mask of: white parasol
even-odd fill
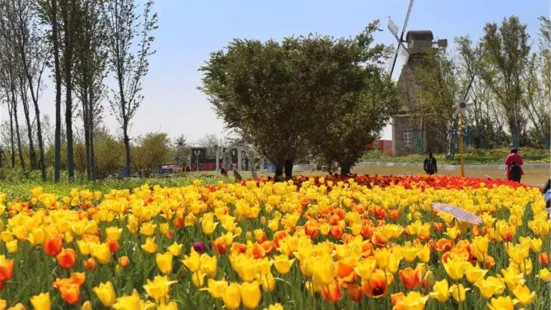
[[[444,212],[452,215],[456,219],[461,222],[465,222],[476,225],[482,223],[482,219],[474,214],[463,209],[462,208],[442,203],[436,203],[432,205],[433,209],[439,212]]]

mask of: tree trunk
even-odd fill
[[[89,135],[90,151],[90,155],[91,171],[90,176],[91,174],[91,178],[94,182],[96,179],[95,163],[94,144],[94,132],[93,127],[92,125],[89,129]]]
[[[128,125],[126,121],[125,121],[123,125],[123,135],[125,147],[126,165],[126,170],[129,178],[130,176],[130,167],[131,163],[130,158],[130,146],[129,142],[130,140],[128,134]]]
[[[67,146],[67,165],[68,181],[71,182],[74,180],[74,162],[73,139],[72,116],[72,112],[73,108],[72,103],[72,88],[73,84],[72,77],[72,51],[73,49],[72,26],[74,10],[74,2],[72,2],[72,8],[64,7],[62,10],[64,30],[64,67],[66,91],[65,90],[66,97],[65,120],[66,124]],[[71,14],[71,18],[69,17],[69,13]]]
[[[9,119],[10,127],[10,135],[11,155],[11,159],[12,169],[15,168],[15,155],[16,157],[15,150],[14,132],[13,115],[13,110],[11,106],[8,99],[8,110],[10,121]]]
[[[91,172],[90,139],[90,130],[89,126],[90,126],[88,106],[88,99],[86,90],[85,89],[81,99],[82,103],[83,123],[84,127],[85,143],[85,157],[87,177],[88,180],[91,180]]]
[[[294,162],[295,161],[287,159],[289,160],[285,160],[284,166],[285,168],[285,178],[286,180],[290,180],[292,179],[292,175],[293,165]]]
[[[40,156],[39,160],[39,164],[41,172],[42,177],[42,181],[45,182],[47,181],[47,177],[45,163],[45,158],[43,140],[41,123],[40,116],[40,112],[38,104],[38,101],[34,101],[35,113],[36,120],[37,124],[37,129],[38,143]]]
[[[17,144],[20,162],[21,167],[24,171],[25,169],[25,164],[21,142],[21,139],[19,123],[18,119],[17,102],[15,91],[14,87],[12,86],[11,94],[11,98],[13,113],[14,118],[15,122],[15,128],[17,140]]]
[[[282,163],[275,163],[276,167],[275,168],[275,174],[274,179],[276,182],[284,180],[283,179],[283,165],[280,164]]]
[[[61,148],[61,81],[61,77],[60,64],[58,35],[57,10],[57,0],[51,0],[52,17],[52,35],[54,58],[54,62],[56,86],[56,111],[55,134],[55,152],[54,175],[54,182],[60,182]]]
[[[351,169],[352,165],[348,163],[339,163],[340,169],[340,175],[343,176],[349,176],[351,173]]]
[[[36,154],[35,152],[33,138],[33,131],[31,122],[30,117],[30,112],[28,103],[28,99],[24,83],[21,83],[21,98],[24,111],[25,119],[27,127],[27,134],[29,141],[29,148],[30,170],[36,170],[37,168]]]

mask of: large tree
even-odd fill
[[[311,117],[310,125],[304,133],[310,150],[313,154],[321,158],[329,165],[335,162],[339,165],[342,175],[349,175],[352,167],[365,151],[367,145],[377,139],[392,114],[396,113],[399,107],[394,84],[382,66],[391,54],[391,48],[381,44],[374,44],[374,32],[379,31],[378,22],[374,22],[356,37],[336,40],[329,38],[319,38],[304,41],[304,54],[310,67],[304,71],[303,80],[309,82],[303,84],[306,93],[315,103],[312,110],[303,112]]]
[[[514,147],[518,147],[526,119],[525,113],[523,113],[523,97],[525,91],[522,84],[522,74],[529,61],[530,49],[528,42],[529,36],[526,30],[526,25],[522,24],[517,16],[514,16],[504,19],[499,27],[496,23],[488,23],[484,28],[484,36],[482,40],[484,45],[485,52],[484,57],[485,64],[481,66],[482,76],[485,82],[497,98],[505,113],[508,127],[512,137],[512,143]]]
[[[137,0],[107,0],[103,9],[106,16],[108,36],[108,64],[117,82],[117,86],[113,91],[113,95],[110,101],[112,111],[120,125],[122,131],[126,157],[126,169],[129,174],[131,161],[129,127],[132,120],[143,99],[141,80],[147,75],[149,68],[148,58],[156,51],[150,47],[155,38],[150,34],[157,29],[157,14],[152,12],[153,0],[146,1],[143,14],[138,14]]]
[[[103,2],[100,0],[82,0],[78,23],[79,30],[78,34],[75,38],[76,44],[76,57],[74,77],[75,81],[74,83],[76,95],[81,104],[81,113],[84,131],[84,145],[85,163],[87,174],[87,178],[91,180],[95,179],[95,169],[94,132],[101,120],[103,109],[101,104],[105,93],[105,87],[104,82],[107,72],[106,68],[107,54],[106,44],[108,35],[106,31],[106,23],[105,16],[102,12],[102,6]]]
[[[342,96],[355,90],[358,97],[366,85],[369,74],[380,74],[369,61],[381,61],[385,48],[381,46],[369,49],[372,39],[371,35],[377,27],[374,23],[356,38],[335,40],[325,36],[313,35],[285,38],[282,42],[234,39],[226,49],[212,53],[206,65],[199,69],[204,73],[202,90],[209,98],[217,113],[225,122],[227,127],[234,130],[267,158],[276,165],[276,177],[282,176],[284,166],[286,177],[291,178],[293,162],[296,158],[298,148],[306,144],[306,140],[313,128],[344,120],[329,118],[320,119],[322,112],[332,111],[334,116],[339,114],[329,108],[335,104],[343,104],[348,111],[352,111],[352,100],[346,101]],[[382,74],[372,81],[382,77]]]

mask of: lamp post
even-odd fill
[[[200,150],[196,150],[195,149],[194,154],[196,157],[196,171],[199,171],[199,156],[201,153],[201,151]]]

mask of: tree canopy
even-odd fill
[[[280,175],[285,164],[286,176],[290,177],[289,162],[291,167],[299,148],[306,145],[326,159],[341,163],[344,173],[348,173],[350,168],[359,157],[369,142],[373,141],[398,106],[393,85],[381,66],[392,49],[382,44],[374,44],[373,34],[379,30],[377,21],[372,23],[356,37],[335,39],[331,37],[312,34],[306,36],[288,37],[279,42],[272,40],[265,41],[234,39],[226,49],[212,53],[206,65],[199,69],[204,73],[202,89],[209,98],[217,113],[230,129],[236,131],[276,165],[276,175]]]

